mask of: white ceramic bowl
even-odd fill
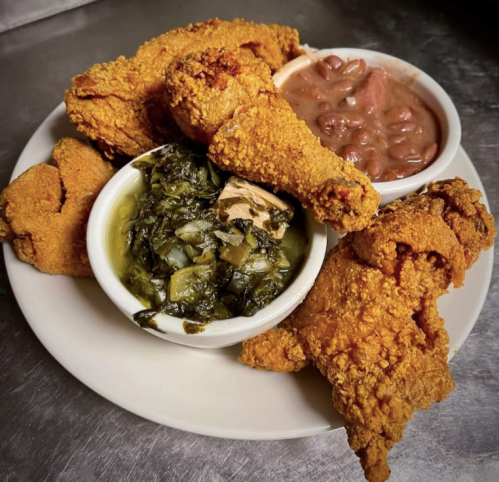
[[[364,59],[370,67],[383,67],[389,75],[396,79],[409,85],[427,104],[435,113],[439,121],[441,129],[441,138],[440,153],[433,163],[419,173],[403,179],[385,182],[374,182],[373,186],[381,195],[381,204],[383,205],[417,190],[429,182],[437,178],[453,160],[460,144],[461,136],[461,125],[457,111],[451,99],[439,84],[428,75],[416,67],[402,60],[386,54],[370,50],[347,48],[339,48],[320,50],[315,50],[305,47],[307,54],[299,57],[288,63],[275,74],[273,78],[276,86],[280,88],[291,74],[315,62],[317,58],[323,58],[331,55],[335,55],[345,60],[360,58]]]
[[[185,345],[202,348],[216,348],[232,345],[257,335],[275,326],[292,312],[302,301],[313,285],[322,265],[326,251],[327,240],[326,227],[316,222],[310,212],[305,212],[307,234],[309,240],[303,264],[292,282],[282,294],[252,317],[237,317],[225,320],[217,320],[207,325],[204,332],[192,335],[186,334],[183,328],[183,319],[163,314],[154,317],[160,331],[149,328],[144,328],[149,332],[163,339]],[[118,172],[107,184],[98,196],[90,215],[87,230],[87,246],[91,267],[99,284],[113,302],[133,322],[133,314],[145,308],[137,298],[129,292],[119,279],[112,267],[107,253],[106,240],[108,221],[116,201],[119,196],[141,179],[141,173],[129,163]],[[138,159],[162,147],[160,147],[142,155]]]

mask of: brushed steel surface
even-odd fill
[[[9,0],[4,0],[0,2],[0,33],[35,21],[52,16],[64,11],[79,7],[97,0],[25,0],[21,1]]]
[[[71,78],[96,62],[109,61],[122,54],[131,55],[142,42],[172,28],[216,16],[227,19],[242,17],[250,20],[288,24],[300,29],[302,41],[318,47],[347,46],[380,50],[409,61],[433,76],[451,95],[460,113],[463,129],[463,143],[485,185],[493,213],[499,217],[499,52],[497,48],[497,27],[486,4],[471,4],[465,13],[452,2],[328,0],[289,1],[284,0],[159,2],[153,1],[110,0],[90,4],[0,35],[0,189],[6,186],[16,160],[35,129],[61,100]],[[251,442],[216,439],[181,432],[143,420],[101,398],[66,372],[41,345],[29,328],[13,296],[0,253],[0,477],[1,481],[305,481],[362,482],[364,478],[358,460],[349,448],[343,429],[298,440]],[[495,251],[493,281],[483,311],[473,331],[451,364],[457,387],[444,403],[433,406],[429,412],[418,412],[406,430],[404,441],[393,449],[390,458],[392,481],[499,482],[499,250]]]

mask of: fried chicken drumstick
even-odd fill
[[[303,303],[275,330],[270,330],[244,343],[240,361],[252,367],[283,372],[297,371],[311,361],[333,385],[333,405],[343,415],[350,445],[360,458],[367,480],[374,482],[386,481],[390,473],[387,461],[388,452],[396,442],[401,441],[405,426],[417,409],[429,409],[432,402],[441,402],[455,386],[447,364],[449,338],[437,309],[437,298],[445,293],[451,282],[457,288],[463,283],[465,271],[474,263],[481,251],[491,247],[496,233],[493,217],[479,201],[482,193],[470,187],[461,179],[431,183],[425,195],[411,195],[404,200],[395,202],[382,209],[371,226],[359,232],[348,234],[329,254],[314,286]]]
[[[312,210],[319,221],[331,225],[336,231],[345,232],[362,229],[370,220],[378,206],[380,198],[368,179],[350,163],[346,162],[327,149],[322,147],[319,140],[310,130],[304,121],[298,119],[287,101],[281,98],[272,81],[270,69],[260,60],[239,51],[210,49],[177,59],[166,71],[166,93],[168,104],[176,121],[184,134],[196,141],[209,145],[209,157],[218,166],[250,181],[260,182],[290,193],[300,200],[303,206]]]
[[[178,56],[212,47],[242,48],[246,53],[261,58],[273,72],[290,60],[301,54],[297,31],[285,26],[256,24],[237,19],[231,22],[215,19],[168,32],[144,44],[131,59],[119,57],[116,61],[95,65],[86,72],[73,78],[73,87],[65,93],[67,113],[79,131],[98,143],[99,147],[110,157],[119,154],[135,157],[176,137],[180,133],[164,103],[164,76],[166,67]]]
[[[82,140],[73,138],[63,138],[53,149],[53,165],[41,163],[30,168],[5,188],[0,197],[0,242],[11,241],[19,259],[33,265],[41,271],[53,274],[88,277],[93,277],[86,249],[86,226],[91,208],[98,194],[116,170],[109,162],[104,161],[99,153]]]

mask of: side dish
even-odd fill
[[[282,86],[281,91],[299,118],[304,120],[313,132],[320,138],[323,145],[350,162],[376,182],[388,181],[409,177],[426,168],[438,155],[440,139],[440,127],[435,115],[418,95],[408,86],[393,78],[383,69],[369,67],[363,59],[343,60],[334,54],[314,62],[292,74]]]
[[[177,144],[170,144],[164,148],[138,160],[133,165],[143,173],[144,184],[118,200],[108,228],[108,252],[123,283],[147,308],[134,316],[135,321],[146,327],[159,312],[204,323],[239,316],[252,316],[283,292],[302,262],[307,243],[303,217],[299,209],[295,214],[292,206],[259,187],[233,177],[228,178],[207,160],[204,149]]]

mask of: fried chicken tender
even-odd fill
[[[243,351],[239,358],[241,362],[249,366],[281,373],[286,373],[300,370],[310,363],[301,345],[300,339],[295,335],[293,330],[288,331],[283,329],[269,330],[258,336],[250,340],[243,342]]]
[[[301,53],[297,31],[285,26],[257,24],[238,19],[231,22],[214,19],[209,21],[170,31],[144,44],[132,58],[119,57],[116,61],[95,65],[86,72],[73,78],[73,87],[65,93],[67,113],[79,131],[98,143],[100,148],[111,158],[116,154],[137,156],[167,141],[175,140],[180,134],[164,101],[165,68],[177,57],[211,47],[243,48],[247,53],[260,58],[274,71]]]
[[[322,147],[319,139],[310,130],[304,121],[298,119],[288,102],[281,97],[273,84],[270,70],[261,60],[226,49],[210,49],[178,59],[171,64],[166,73],[166,98],[175,119],[185,135],[196,141],[209,144],[209,158],[221,168],[248,180],[271,185],[280,190],[288,192],[300,200],[304,207],[313,210],[316,220],[331,225],[336,231],[345,232],[361,229],[367,225],[378,206],[380,198],[368,179],[350,163],[346,162],[327,149]]]
[[[452,282],[458,288],[463,282],[465,270],[471,266],[481,251],[490,247],[496,234],[493,217],[479,201],[480,192],[469,188],[465,181],[457,179],[432,183],[424,195],[412,195],[404,200],[395,202],[382,209],[371,226],[359,232],[347,234],[329,254],[314,286],[304,301],[277,329],[244,342],[239,360],[249,366],[283,372],[300,369],[288,353],[301,347],[305,355],[333,385],[333,405],[344,417],[349,443],[359,457],[367,479],[371,482],[382,482],[388,479],[390,472],[387,461],[388,452],[394,444],[402,440],[403,430],[416,409],[429,409],[432,403],[443,401],[455,386],[447,362],[449,338],[437,309],[437,300]]]
[[[86,226],[91,208],[97,195],[116,171],[109,162],[104,161],[99,153],[82,140],[73,138],[63,138],[53,149],[53,166],[42,163],[30,168],[4,189],[0,198],[0,242],[11,241],[19,259],[33,265],[41,271],[53,274],[62,274],[70,276],[93,277],[86,249]]]

